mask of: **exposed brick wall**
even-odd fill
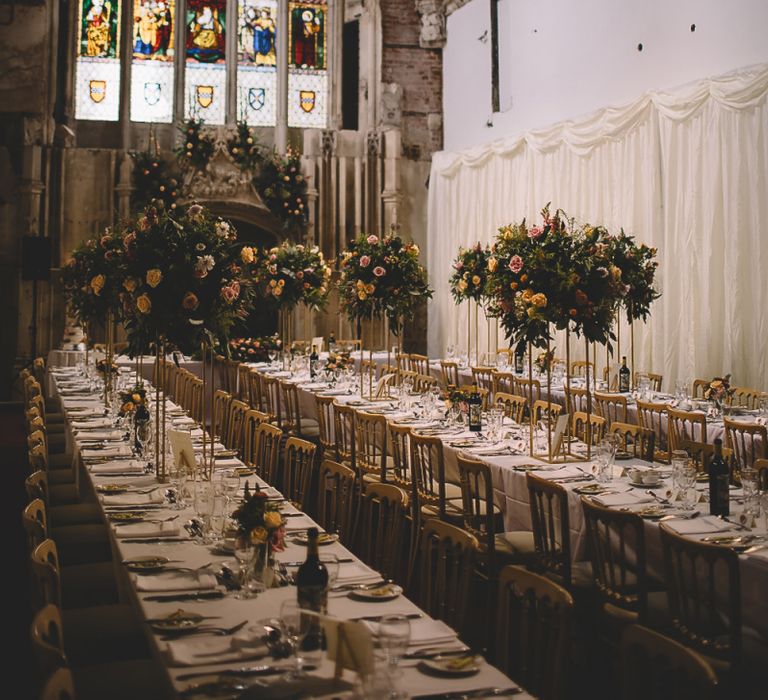
[[[402,132],[403,150],[407,157],[428,159],[432,152],[442,147],[442,129],[429,130],[427,118],[428,114],[442,114],[442,51],[438,49],[422,49],[419,44],[420,20],[413,0],[381,0],[382,30],[383,39],[382,54],[382,80],[386,83],[397,83],[403,88],[402,111]]]

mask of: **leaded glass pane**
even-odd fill
[[[131,89],[131,119],[135,121],[170,123],[173,119],[175,20],[175,0],[133,0],[133,23]]]
[[[79,0],[77,31],[77,51],[75,71],[75,115],[77,119],[115,121],[119,119],[120,87],[120,30],[121,0]]]
[[[290,30],[289,43],[288,118],[288,126],[295,127],[325,128],[327,124],[327,6],[325,2],[302,1],[289,3]]]
[[[276,0],[238,0],[238,43],[237,96],[237,119],[253,126],[274,126],[276,122],[276,66],[277,4]]]
[[[226,85],[225,46],[226,0],[187,0],[185,45],[186,57],[185,90],[185,101],[184,112],[185,118],[198,118],[209,124],[223,124],[226,116]]]

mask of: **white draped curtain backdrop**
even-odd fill
[[[653,304],[649,323],[634,322],[635,370],[663,373],[665,388],[673,387],[676,379],[708,378],[730,372],[735,384],[768,390],[768,140],[768,65],[760,65],[714,79],[704,80],[670,93],[650,92],[626,107],[601,110],[580,123],[566,122],[458,153],[441,152],[434,156],[430,176],[427,259],[430,280],[436,291],[429,307],[429,355],[442,356],[448,343],[467,346],[467,303],[455,306],[447,283],[458,247],[492,241],[499,226],[527,218],[538,223],[540,210],[548,201],[579,221],[605,225],[611,232],[621,229],[659,250],[658,286],[663,296]],[[480,352],[494,348],[497,330],[480,312]],[[622,354],[629,355],[629,330],[625,319],[620,329]],[[570,347],[583,358],[584,342],[573,339]],[[563,337],[556,338],[556,355],[565,356]],[[606,364],[605,350],[598,348],[598,369]],[[509,345],[499,333],[499,347]]]

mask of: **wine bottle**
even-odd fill
[[[301,608],[324,614],[327,607],[328,581],[328,573],[326,567],[319,558],[318,547],[318,528],[309,528],[307,534],[308,542],[306,559],[299,568],[296,577],[298,603]],[[323,639],[322,630],[319,619],[313,618],[301,648],[307,652],[322,648]]]
[[[336,339],[334,331],[331,331],[329,335],[328,342],[328,348],[329,352],[334,352],[336,349]]]
[[[622,356],[622,364],[619,370],[619,392],[626,393],[630,391],[630,371],[627,365],[626,360],[626,356]]]
[[[730,513],[729,502],[729,470],[722,456],[722,441],[719,437],[714,440],[714,454],[709,465],[709,488],[710,514],[718,516],[728,516]]]
[[[524,369],[524,349],[519,349],[515,351],[514,364],[514,370],[516,374],[522,374]]]
[[[309,362],[310,378],[314,379],[316,375],[316,368],[317,362],[319,358],[316,347],[313,343],[312,350],[309,357]]]
[[[469,410],[469,430],[473,432],[480,432],[482,429],[482,401],[476,385],[473,385],[471,393],[468,400]]]

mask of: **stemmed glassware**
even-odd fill
[[[291,599],[283,602],[280,611],[280,622],[283,633],[290,643],[294,654],[294,669],[289,675],[293,678],[300,678],[303,674],[304,659],[301,647],[303,641],[310,629],[312,618],[310,614],[301,608],[297,600]]]
[[[391,675],[397,675],[399,662],[407,650],[411,638],[410,622],[405,615],[392,614],[383,616],[379,624],[379,642],[386,655]]]
[[[687,460],[684,466],[681,466],[678,473],[678,481],[680,485],[682,496],[682,509],[688,511],[694,508],[697,498],[697,492],[695,488],[697,472],[696,466],[692,460]]]
[[[616,440],[612,437],[607,437],[600,441],[596,447],[596,457],[598,466],[596,478],[599,483],[609,483],[612,479],[612,468],[615,457],[617,446]]]

